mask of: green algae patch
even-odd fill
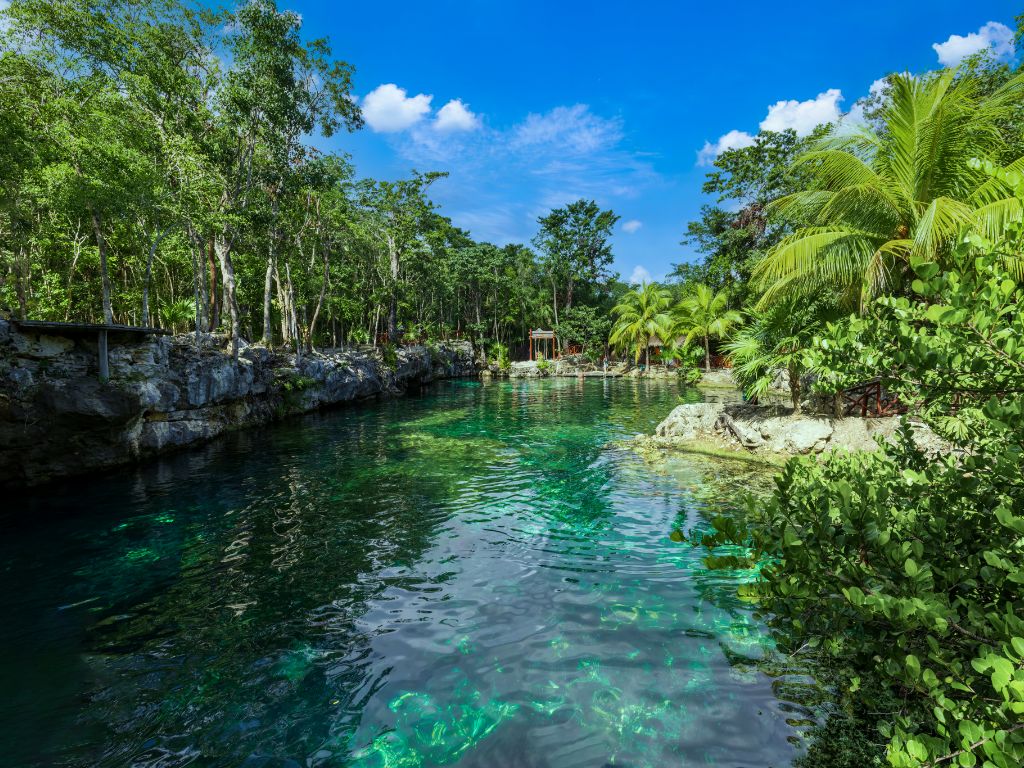
[[[673,454],[692,455],[763,466],[767,468],[775,468],[784,466],[789,457],[770,453],[754,453],[730,447],[707,440],[672,438],[661,438],[640,436],[631,440],[620,443],[621,446],[636,453],[653,465],[658,465]]]
[[[401,425],[403,429],[417,431],[430,428],[445,427],[470,419],[474,409],[468,407],[446,409],[410,420],[403,421]]]
[[[481,437],[461,437],[438,435],[427,432],[412,432],[400,436],[397,441],[402,450],[430,457],[430,461],[439,461],[447,463],[484,464],[498,458],[504,446],[500,441]]]

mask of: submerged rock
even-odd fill
[[[219,335],[147,337],[143,340],[111,339],[109,352],[110,380],[99,380],[96,342],[66,338],[50,332],[25,332],[0,318],[0,487],[30,485],[103,467],[117,466],[215,437],[221,433],[320,408],[383,394],[393,394],[439,379],[477,374],[472,347],[468,342],[450,342],[435,347],[415,346],[398,349],[392,369],[378,355],[341,349],[295,356],[247,344],[234,361],[227,350],[227,340]]]

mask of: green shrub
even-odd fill
[[[492,360],[498,367],[500,371],[507,372],[511,367],[511,363],[508,346],[498,343],[492,347]]]
[[[702,349],[696,345],[686,344],[663,348],[660,356],[665,362],[674,361],[678,364],[678,375],[681,381],[690,385],[696,384],[701,380],[703,373],[704,353]]]
[[[537,361],[537,367],[541,374],[547,374],[551,370],[552,366],[550,361],[540,356]]]
[[[919,447],[906,418],[894,444],[869,453],[795,459],[786,464],[773,497],[763,505],[751,504],[749,533],[730,520],[715,520],[716,533],[702,541],[707,547],[743,542],[763,565],[762,580],[744,589],[759,603],[779,632],[784,650],[812,650],[835,660],[841,698],[858,698],[869,711],[879,713],[878,732],[885,738],[887,762],[898,768],[927,765],[1016,768],[1024,763],[1024,420],[1024,320],[1019,310],[1024,293],[1004,266],[1018,258],[1017,240],[993,246],[975,237],[950,270],[929,262],[915,262],[914,298],[880,298],[870,315],[831,326],[812,363],[833,373],[841,385],[880,375],[884,385],[951,446],[936,456]],[[984,245],[989,255],[975,256]]]

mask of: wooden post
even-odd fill
[[[99,373],[101,380],[109,380],[108,340],[108,333],[106,329],[101,329],[98,333],[98,351]]]
[[[533,333],[531,329],[528,333],[529,360],[532,362],[533,360]]]

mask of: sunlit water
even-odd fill
[[[612,441],[650,430],[680,399],[676,386],[654,383],[561,380],[523,383],[458,382],[438,385],[421,395],[349,408],[238,434],[141,468],[52,487],[4,504],[0,644],[0,736],[4,766],[349,766],[353,768],[441,766],[788,766],[805,710],[775,693],[802,680],[752,663],[772,652],[768,636],[733,590],[740,575],[705,571],[698,551],[669,539],[671,531],[704,525],[708,513],[737,504],[741,490],[758,485],[750,469],[709,459],[678,459],[667,472],[656,471]]]

